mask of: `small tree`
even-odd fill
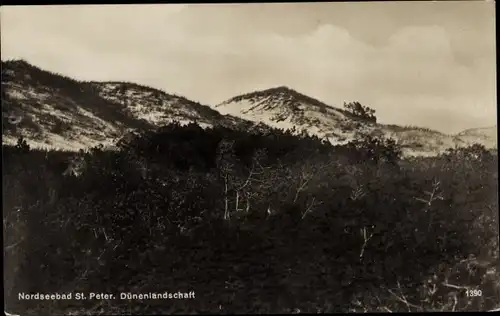
[[[354,102],[344,103],[344,107],[346,111],[347,111],[353,115],[360,118],[365,119],[371,122],[376,122],[377,120],[374,114],[375,114],[375,110],[368,107],[369,106],[364,106],[359,103],[359,102],[355,101]]]
[[[18,151],[22,153],[26,153],[30,151],[30,147],[26,141],[23,137],[19,137],[17,143],[15,147]]]
[[[229,193],[231,188],[232,178],[232,174],[234,166],[234,141],[223,139],[219,144],[217,150],[217,157],[216,162],[222,178],[224,182],[224,204],[225,202],[224,210],[224,214],[223,218],[226,220],[229,219]]]

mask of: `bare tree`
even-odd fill
[[[234,140],[230,141],[230,140],[223,139],[219,144],[217,150],[217,158],[216,162],[221,175],[224,182],[224,214],[223,218],[226,220],[229,219],[229,196],[232,174],[234,167],[234,147]]]
[[[262,177],[269,168],[270,167],[262,167],[261,161],[266,155],[265,151],[261,150],[257,150],[254,154],[252,158],[252,162],[250,168],[249,166],[248,174],[243,181],[238,181],[235,179],[234,187],[235,195],[235,211],[241,211],[244,209],[240,209],[240,197],[245,198],[246,208],[247,213],[250,209],[250,199],[256,195],[256,193],[252,191],[252,185],[262,181]]]

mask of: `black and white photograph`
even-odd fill
[[[495,1],[338,1],[328,2],[3,5],[0,10],[1,61],[4,312],[8,316],[117,315],[383,313],[500,311],[500,292]]]

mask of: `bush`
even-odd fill
[[[344,103],[344,109],[349,113],[350,113],[355,116],[368,121],[376,123],[377,120],[374,114],[375,114],[375,110],[370,108],[366,106],[361,105],[359,102],[355,101],[355,102]]]
[[[493,267],[498,267],[497,158],[477,147],[453,150],[442,156],[408,161],[400,158],[394,141],[370,138],[343,146],[332,146],[313,137],[297,138],[289,131],[254,133],[218,128],[204,130],[195,125],[183,126],[172,124],[157,131],[132,136],[119,151],[111,152],[98,148],[78,153],[22,151],[4,145],[4,181],[9,184],[4,191],[4,221],[6,225],[6,299],[10,308],[23,314],[36,314],[49,308],[67,314],[76,310],[89,312],[96,306],[87,301],[28,302],[16,300],[16,292],[59,292],[196,291],[196,300],[134,302],[136,309],[131,313],[190,313],[199,312],[258,313],[308,312],[482,310],[493,308],[499,290]],[[80,156],[86,164],[80,175],[63,174],[69,160]],[[129,312],[129,302],[116,300],[105,312]],[[483,289],[483,298],[465,298],[464,288]]]
[[[353,154],[352,155],[353,160],[359,163],[376,163],[383,162],[391,164],[396,164],[402,159],[402,152],[401,148],[394,139],[377,138],[367,135],[362,138],[349,142],[347,146]]]
[[[51,129],[51,132],[57,134],[62,134],[66,132],[71,130],[71,124],[68,123],[63,121],[57,120]]]
[[[15,148],[16,151],[20,153],[27,153],[30,151],[30,147],[27,142],[23,137],[19,137],[17,141],[17,143],[14,148]]]

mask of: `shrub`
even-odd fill
[[[51,132],[57,134],[62,134],[70,130],[71,130],[71,124],[68,123],[63,121],[57,120],[51,129]]]
[[[363,105],[356,101],[352,102],[344,103],[344,109],[348,112],[355,116],[368,121],[376,123],[377,120],[375,114],[375,110]]]
[[[197,298],[193,300],[135,302],[135,313],[254,312],[307,312],[481,310],[493,308],[498,285],[493,268],[498,267],[497,158],[477,147],[453,150],[439,157],[405,160],[399,158],[397,146],[390,140],[369,138],[343,146],[333,146],[312,137],[298,138],[288,131],[268,133],[236,131],[224,128],[202,129],[195,125],[183,126],[173,124],[156,131],[134,136],[117,152],[98,148],[78,153],[23,151],[4,145],[4,181],[9,184],[4,191],[4,215],[6,243],[6,299],[13,311],[36,314],[48,308],[67,314],[76,310],[88,313],[93,308],[88,301],[68,302],[28,302],[16,300],[16,292],[70,292],[196,290]],[[82,157],[85,167],[80,175],[63,175],[70,157]],[[129,312],[129,302],[112,301],[106,312]],[[482,299],[465,298],[464,288],[483,289]]]
[[[30,151],[30,147],[27,142],[23,137],[19,137],[17,141],[17,143],[14,148],[15,148],[16,151],[20,153],[27,153]]]

